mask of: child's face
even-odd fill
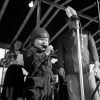
[[[49,38],[37,38],[34,42],[34,46],[42,50],[46,50],[45,49],[49,44]]]

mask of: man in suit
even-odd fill
[[[78,50],[78,41],[79,43],[77,36],[77,27],[76,20],[79,20],[76,12],[73,8],[70,7],[66,9],[66,13],[69,18],[67,22],[68,22],[68,28],[69,28],[68,32],[65,33],[67,34],[61,34],[63,35],[59,36],[58,43],[58,58],[59,74],[64,78],[62,79],[67,80],[67,87],[69,100],[81,100],[80,87],[80,81],[79,74],[80,72],[79,67]],[[98,70],[100,64],[99,63],[99,59],[96,47],[95,42],[90,32],[82,30],[82,29],[79,24],[80,44],[82,60],[83,81],[84,87],[85,100],[90,100],[91,95],[95,89],[96,87],[96,82],[95,77],[98,77],[100,76],[98,75],[95,76],[94,71],[97,67]],[[98,92],[96,92],[93,98],[95,99],[93,100],[100,100],[100,98]],[[92,70],[93,73],[90,72],[90,64],[94,64],[94,68]]]

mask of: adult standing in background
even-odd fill
[[[81,100],[80,85],[79,71],[79,67],[78,50],[77,30],[76,19],[78,18],[77,15],[76,11],[73,8],[69,7],[66,9],[66,13],[68,17],[69,15],[68,23],[68,27],[69,29],[67,33],[66,31],[66,34],[61,35],[58,40],[58,59],[59,73],[63,78],[63,79],[67,81],[67,87],[69,100]],[[90,64],[94,64],[93,73],[95,69],[95,68],[99,68],[99,59],[95,43],[93,38],[90,32],[82,30],[82,28],[79,28],[80,37],[81,51],[82,59],[83,78],[84,88],[85,100],[90,100],[90,97],[94,90],[95,90],[96,86],[96,81],[94,79],[100,75],[96,76],[93,74],[91,74],[90,69]],[[98,93],[97,91],[94,97],[94,100],[100,100],[100,98]]]
[[[23,93],[24,77],[22,69],[24,66],[23,55],[21,51],[22,43],[21,41],[15,40],[10,47],[10,49],[5,55],[5,59],[4,57],[5,61],[4,63],[7,67],[8,65],[8,68],[6,72],[4,80],[3,89],[1,94],[2,100],[22,100],[24,99],[23,94]]]

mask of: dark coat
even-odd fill
[[[60,37],[58,40],[58,66],[60,67],[64,67],[66,74],[74,74],[78,72],[79,72],[78,61],[78,51],[77,47],[78,49],[77,45],[78,47],[77,43],[78,45],[76,33],[75,31],[74,34],[70,32],[67,33],[61,36]],[[86,72],[90,63],[95,63],[95,61],[99,61],[99,60],[95,44],[94,40],[90,33],[86,31],[83,31],[80,38],[81,46],[82,58],[83,72]]]
[[[44,51],[40,51],[40,50],[34,47],[33,47],[29,48],[29,49],[25,51],[24,56],[24,62],[27,72],[28,70],[29,75],[28,75],[25,83],[26,93],[25,95],[29,98],[37,100],[43,100],[41,99],[45,97],[43,96],[48,96],[50,94],[51,88],[51,78],[53,74],[51,70],[52,66],[51,61],[47,55],[46,55]]]

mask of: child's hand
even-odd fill
[[[53,50],[54,52],[53,47],[54,46],[51,45],[47,46],[47,47],[45,51],[46,55],[49,55]]]
[[[65,72],[64,68],[60,67],[62,68],[59,68],[59,74],[63,77],[61,78],[65,79]]]

